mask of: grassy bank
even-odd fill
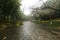
[[[43,25],[42,28],[49,30],[53,30],[58,31],[60,32],[60,21],[54,20],[53,21],[52,19],[52,24],[50,24],[51,21],[49,20],[44,21],[34,20],[33,22]]]
[[[52,21],[52,24],[50,24],[50,21],[46,21],[48,22],[40,22],[44,25],[51,26],[52,27],[56,27],[60,26],[60,22],[56,21]]]
[[[21,25],[22,25],[22,21],[18,21],[15,23],[11,23],[9,22],[0,24],[0,30],[2,30],[10,26],[10,27],[13,26],[17,26],[17,27]]]
[[[55,34],[60,34],[60,21],[54,20],[52,20],[52,24],[50,24],[51,21],[50,20],[44,21],[34,20],[36,21],[32,21],[39,24],[43,26],[39,26],[42,28],[50,32]],[[58,32],[59,33],[57,33],[57,32]]]
[[[60,26],[60,20],[55,20],[57,19],[51,21],[49,20],[44,21],[42,20],[43,21],[38,20],[34,20],[33,22],[42,24],[47,26],[56,27]],[[52,21],[52,25],[51,23]]]

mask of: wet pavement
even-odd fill
[[[39,25],[29,21],[25,21],[24,23],[23,21],[23,25],[16,27],[9,27],[1,31],[0,32],[0,40],[59,40],[59,38],[55,35],[54,35],[47,31],[41,28],[41,25]]]

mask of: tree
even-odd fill
[[[0,15],[1,13],[0,17],[1,16],[3,21],[8,22],[9,19],[11,21],[14,22],[19,20],[17,19],[21,20],[21,14],[20,5],[21,5],[19,0],[0,0]]]
[[[59,16],[60,10],[60,6],[59,8],[60,4],[60,1],[58,0],[52,0],[54,1],[50,0],[51,1],[48,1],[42,5],[44,6],[40,8],[42,9],[40,10],[49,9],[54,11],[53,16],[56,12]],[[52,12],[51,11],[51,13],[52,13]]]

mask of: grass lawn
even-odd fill
[[[40,21],[41,20],[36,20],[33,22],[39,23],[45,25],[52,27],[56,27],[60,26],[60,19],[52,19],[54,20],[49,21],[51,20],[42,21],[44,20]],[[52,24],[49,23],[52,21]]]
[[[60,22],[56,21],[52,21],[52,24],[50,24],[50,21],[46,21],[48,22],[41,22],[42,24],[53,27],[57,27],[60,26]]]
[[[60,32],[60,20],[52,20],[52,24],[51,25],[49,20],[45,21],[41,21],[37,20],[33,21],[33,22],[44,25],[41,27],[47,30],[53,30],[59,32]]]
[[[59,22],[57,21],[53,21],[51,25],[49,21],[46,22],[41,22],[42,25],[46,25],[45,28],[47,28],[49,30],[54,30],[58,32],[60,32],[60,20]]]

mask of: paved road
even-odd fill
[[[29,21],[25,21],[24,23],[23,21],[23,25],[19,27],[16,27],[12,28],[14,27],[9,27],[1,31],[0,32],[0,40],[59,40],[59,38],[55,35],[54,35],[47,31],[41,28],[41,25],[39,25]]]

